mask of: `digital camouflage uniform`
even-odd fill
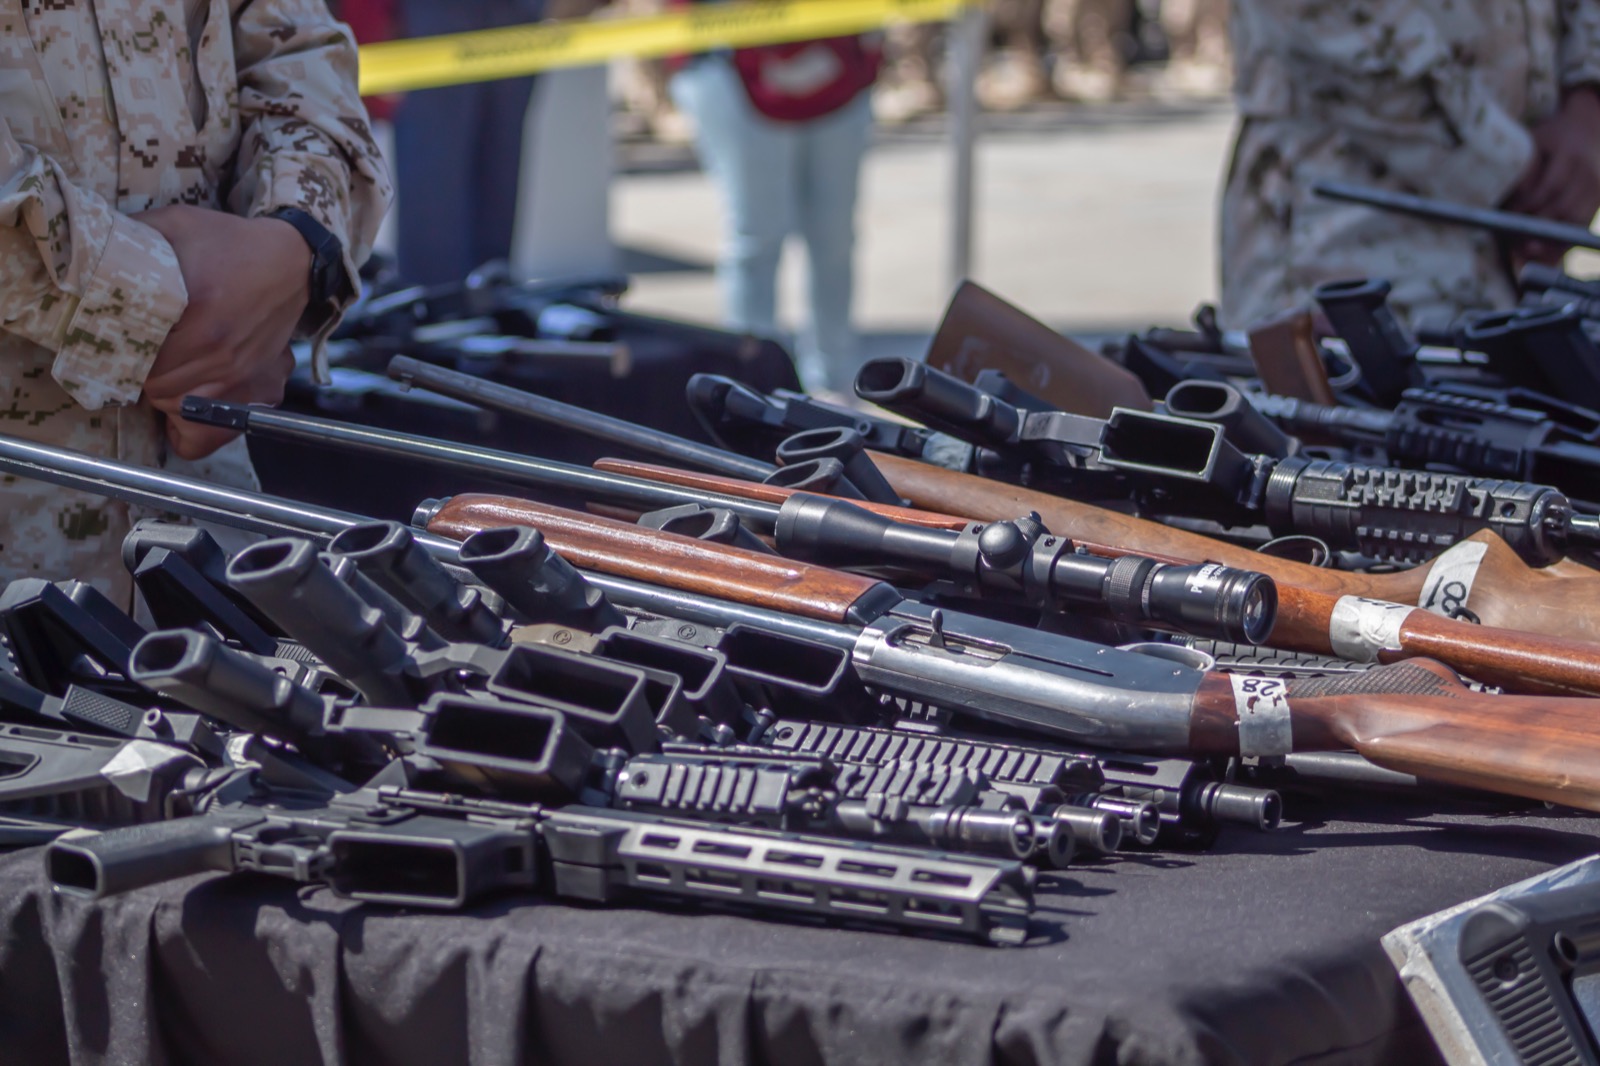
[[[142,385],[164,338],[186,307],[186,291],[173,250],[156,231],[128,216],[147,209],[181,202],[253,216],[289,205],[307,210],[344,241],[351,276],[368,251],[391,191],[357,94],[355,46],[321,0],[0,0],[0,325],[0,432],[147,466],[164,462],[165,434],[158,415],[140,400]],[[118,502],[9,477],[0,480],[0,582],[21,576],[84,577],[126,603],[131,589],[119,561],[119,543],[135,516]],[[240,440],[194,468],[236,483],[254,480]]]
[[[1600,0],[1237,0],[1231,22],[1241,123],[1223,197],[1221,228],[1223,318],[1238,328],[1302,302],[1318,282],[1354,276],[1387,277],[1394,283],[1394,303],[1403,314],[1511,306],[1514,294],[1494,239],[1478,230],[1429,224],[1374,210],[1320,200],[1309,191],[1313,180],[1332,179],[1379,186],[1486,207],[1503,202],[1533,156],[1530,126],[1556,112],[1563,88],[1600,81]]]

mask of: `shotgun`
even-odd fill
[[[663,534],[649,535],[630,525],[496,497],[456,498],[434,509],[417,542],[445,564],[459,559],[458,540],[480,530],[536,523],[559,552],[597,572],[590,580],[617,603],[671,618],[679,635],[704,627],[756,627],[778,648],[787,642],[831,648],[848,656],[856,679],[880,693],[1077,744],[1155,754],[1275,756],[1298,750],[1353,749],[1378,765],[1432,781],[1600,811],[1600,736],[1593,728],[1595,705],[1586,699],[1474,695],[1442,664],[1418,659],[1350,675],[1287,681],[1198,669],[1208,657],[1163,645],[1153,653],[1113,648],[909,602],[885,585],[803,564],[771,568],[771,557]],[[0,436],[0,471],[247,528],[298,532],[324,541],[361,521],[356,516]],[[773,597],[807,605],[799,617],[761,606]],[[681,590],[649,584],[627,575],[671,574]]]
[[[1431,657],[1470,677],[1519,692],[1559,695],[1600,695],[1600,643],[1471,623],[1410,606],[1368,598],[1359,593],[1340,594],[1279,580],[1277,621],[1265,643],[1276,647],[1362,661],[1394,662],[1415,657]],[[693,491],[721,496],[737,495],[771,504],[781,504],[793,494],[783,488],[608,458],[595,463],[598,470],[677,485]],[[926,511],[864,505],[902,523],[949,530],[965,529],[971,519]],[[1154,527],[1164,533],[1181,534],[1170,547],[1231,547],[1176,530]],[[1099,556],[1113,556],[1131,549],[1123,545],[1078,541],[1080,548]],[[1164,552],[1158,557],[1165,563],[1193,565],[1216,557],[1210,554],[1196,554],[1183,558]],[[1240,558],[1260,567],[1287,562],[1237,548]],[[1305,568],[1315,574],[1354,578],[1368,576]],[[1119,514],[1115,518],[1138,523]],[[1067,507],[1082,507],[1059,500]]]
[[[1058,740],[1151,754],[1275,757],[1296,751],[1353,749],[1383,767],[1427,780],[1600,810],[1600,737],[1592,728],[1596,706],[1585,699],[1474,694],[1441,663],[1420,658],[1352,675],[1288,680],[1205,671],[1164,656],[1118,649],[936,609],[904,599],[865,580],[796,564],[775,588],[770,557],[666,534],[648,534],[627,524],[506,497],[467,494],[425,508],[427,531],[456,540],[486,529],[520,525],[537,527],[557,550],[590,570],[627,577],[649,574],[695,593],[766,605],[780,590],[787,603],[804,602],[806,617],[826,621],[832,640],[848,644],[858,678],[878,690]],[[860,629],[839,622],[862,619]]]

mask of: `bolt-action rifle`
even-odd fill
[[[1279,582],[1277,621],[1265,643],[1288,649],[1369,662],[1393,662],[1419,656],[1435,658],[1466,675],[1519,692],[1600,695],[1600,643],[1478,624],[1418,607],[1382,601],[1353,592],[1344,594]],[[619,474],[677,484],[693,492],[717,496],[744,495],[770,504],[786,500],[784,488],[618,460],[600,460],[596,468]],[[866,504],[861,509],[872,509],[901,521],[954,530],[968,526],[968,518]],[[1262,566],[1287,564],[1282,560],[1233,548],[1242,558]],[[1193,543],[1223,545],[1163,527],[1153,528],[1182,537],[1174,548]],[[1116,545],[1085,543],[1086,549],[1098,555],[1114,555],[1125,549]],[[1302,567],[1313,574],[1355,578],[1368,576]],[[1179,558],[1164,554],[1164,561],[1194,562],[1214,555]],[[1126,516],[1080,508],[1116,520],[1139,522]],[[1451,588],[1443,588],[1440,597],[1458,596]],[[1057,500],[1057,510],[1079,506]],[[968,478],[948,471],[951,478]]]

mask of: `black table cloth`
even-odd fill
[[[457,915],[341,903],[326,892],[253,877],[198,877],[95,904],[52,896],[38,850],[0,857],[0,1064],[409,1064],[898,1063],[1346,1063],[1435,1061],[1435,1051],[1378,942],[1393,926],[1595,851],[1596,820],[1565,812],[1469,813],[1293,802],[1289,812],[1304,819],[1272,834],[1230,830],[1210,853],[1134,854],[1040,878],[1038,931],[1024,948],[1003,949],[698,911],[584,908],[509,896]]]

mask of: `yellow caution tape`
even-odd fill
[[[699,4],[658,15],[632,18],[568,20],[451,35],[374,43],[361,48],[360,88],[363,95],[376,95],[524,76],[548,69],[601,64],[622,56],[647,58],[843,36],[875,30],[894,22],[947,21],[977,0],[741,0],[728,3]]]

